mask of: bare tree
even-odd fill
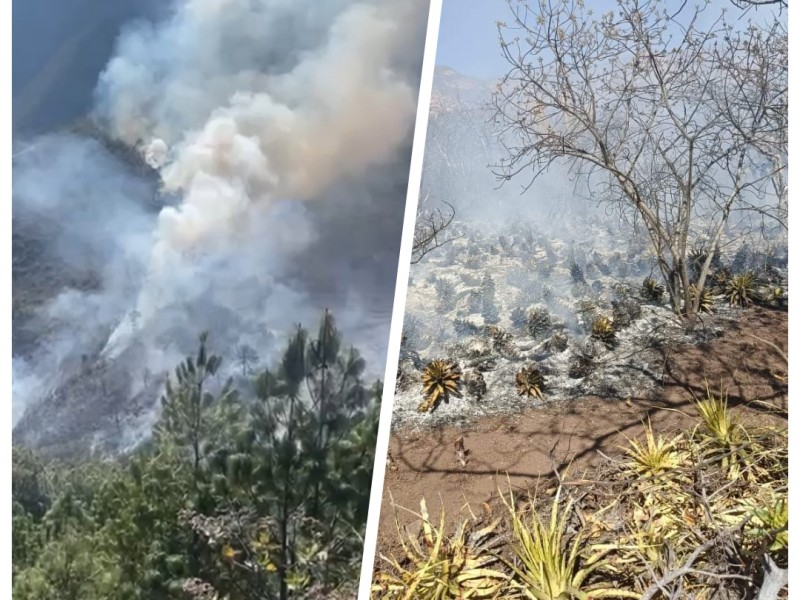
[[[502,52],[510,67],[495,93],[496,116],[507,153],[495,173],[505,181],[525,172],[531,176],[530,185],[556,161],[564,161],[576,176],[586,177],[592,194],[616,204],[624,216],[645,227],[676,314],[696,315],[701,297],[691,288],[703,289],[714,254],[735,211],[756,209],[773,218],[776,214],[775,197],[769,188],[778,173],[785,172],[785,161],[769,158],[782,136],[787,93],[785,62],[785,30],[778,26],[765,30],[752,25],[739,31],[725,22],[723,13],[709,22],[709,3],[691,9],[656,0],[620,0],[617,11],[595,17],[580,0],[542,0],[534,6],[509,0],[513,16],[511,25],[499,24]],[[696,281],[691,281],[688,251],[703,240],[708,252]]]
[[[420,203],[416,220],[411,264],[418,264],[424,256],[436,249],[460,237],[455,235],[448,234],[447,230],[455,218],[455,209],[451,204],[444,202],[447,207],[448,211],[444,212],[439,208],[426,208],[428,195]]]
[[[768,6],[772,7],[776,7],[782,10],[788,8],[788,0],[730,0],[737,7],[743,9],[755,8]]]

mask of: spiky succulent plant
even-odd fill
[[[579,379],[588,376],[594,368],[594,362],[592,358],[587,356],[579,355],[568,364],[568,377],[572,379]]]
[[[786,296],[784,288],[780,286],[769,286],[762,295],[762,301],[768,304],[768,305],[782,307],[786,305]]]
[[[644,279],[642,286],[642,295],[646,300],[653,301],[660,301],[665,291],[664,287],[658,283],[653,277],[648,277]]]
[[[616,330],[612,320],[605,316],[599,316],[593,321],[591,331],[591,337],[603,342],[608,347],[613,346],[616,341]]]
[[[642,309],[640,303],[633,298],[628,297],[612,300],[612,313],[614,324],[619,328],[629,326],[632,322],[640,317],[642,313]]]
[[[714,271],[711,277],[712,284],[720,291],[724,290],[726,286],[731,278],[731,273],[729,268],[723,266],[718,269]]]
[[[579,284],[585,284],[586,282],[583,270],[576,262],[572,262],[569,268],[571,277],[574,283]]]
[[[534,365],[521,370],[516,376],[516,383],[518,394],[522,396],[534,397],[542,399],[545,385],[545,381],[541,372]]]
[[[459,387],[461,376],[461,372],[457,364],[443,360],[433,360],[426,367],[422,375],[423,393],[425,398],[418,408],[419,412],[431,412],[443,400],[447,401],[450,395],[461,398]]]
[[[437,310],[440,312],[447,312],[451,310],[455,307],[456,297],[456,289],[454,284],[451,280],[444,278],[436,279],[435,288],[438,300]]]
[[[544,335],[550,330],[552,323],[551,316],[546,308],[541,307],[531,309],[528,313],[526,327],[529,335],[534,338],[538,338]]]
[[[467,372],[464,377],[465,386],[468,394],[477,400],[481,400],[486,393],[487,387],[485,380],[481,371],[473,370]]]
[[[549,338],[545,344],[547,350],[554,353],[559,353],[565,351],[568,346],[568,338],[565,333],[557,331]]]
[[[464,336],[475,335],[480,332],[480,326],[473,323],[467,319],[462,319],[456,318],[453,322],[453,327],[456,333],[460,336]]]
[[[496,552],[501,539],[496,533],[499,520],[479,529],[473,526],[475,522],[461,521],[452,537],[445,532],[445,517],[443,511],[437,526],[429,517],[424,498],[420,504],[421,509],[418,515],[423,530],[417,536],[402,529],[395,514],[395,524],[404,555],[403,559],[382,557],[388,564],[372,587],[373,597],[391,600],[454,600],[463,598],[484,599],[499,598],[510,577],[502,571],[493,567],[501,562]]]
[[[726,298],[731,306],[745,307],[751,305],[756,292],[757,281],[754,273],[750,272],[746,272],[734,276],[730,278],[725,287],[724,292]]]
[[[700,299],[698,305],[698,312],[703,313],[707,313],[709,314],[713,312],[713,295],[712,290],[707,287],[705,287],[700,293]],[[694,284],[690,286],[690,296],[693,303],[696,300],[698,293],[697,287]]]

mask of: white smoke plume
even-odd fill
[[[129,397],[148,390],[153,373],[164,373],[195,348],[198,332],[210,329],[214,351],[225,355],[230,369],[235,369],[235,349],[245,343],[257,349],[263,364],[269,364],[295,322],[314,327],[323,307],[331,308],[348,340],[363,351],[374,374],[382,373],[389,324],[427,11],[425,0],[179,0],[163,22],[132,22],[118,39],[116,52],[98,80],[94,118],[110,136],[139,151],[144,162],[157,171],[160,208],[153,212],[153,190],[116,186],[137,177],[96,143],[71,136],[51,136],[15,162],[15,220],[22,222],[56,221],[59,233],[49,242],[67,250],[59,259],[82,271],[100,264],[100,281],[91,292],[67,289],[38,310],[48,334],[15,362],[14,408],[43,400],[56,386],[78,402],[86,402],[64,384],[84,354],[123,367],[130,377]],[[100,240],[78,257],[73,249],[86,237]],[[79,190],[93,190],[100,182],[103,192],[83,196]]]
[[[268,72],[270,49],[263,44],[287,14],[297,14],[298,6],[279,0],[187,0],[161,27],[141,27],[129,31],[120,41],[119,52],[101,78],[99,89],[100,105],[113,133],[129,143],[143,144],[149,164],[160,167],[164,189],[182,197],[179,206],[163,208],[155,236],[149,285],[140,294],[138,310],[145,321],[175,299],[165,292],[174,274],[201,244],[211,254],[242,244],[240,239],[254,233],[247,228],[254,212],[266,213],[276,199],[312,199],[341,179],[362,174],[372,166],[390,161],[408,135],[415,109],[415,90],[404,77],[393,70],[393,57],[403,52],[410,40],[398,1],[344,4],[317,47],[304,49],[296,63],[283,72]]]

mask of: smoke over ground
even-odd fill
[[[643,285],[649,276],[661,280],[655,252],[643,226],[601,195],[602,182],[572,172],[555,162],[530,186],[525,174],[500,183],[492,169],[506,153],[507,135],[492,121],[491,91],[496,82],[468,78],[446,67],[436,67],[422,182],[422,208],[454,217],[436,239],[449,241],[421,257],[411,268],[392,425],[415,429],[467,423],[480,416],[517,411],[547,402],[558,402],[582,397],[647,398],[663,383],[666,353],[684,344],[700,344],[716,337],[743,315],[732,305],[719,284],[708,286],[711,315],[706,313],[692,329],[676,317],[663,293],[648,295]],[[730,222],[712,264],[715,274],[757,272],[764,292],[770,285],[787,292],[787,247],[775,224],[761,223],[753,212]],[[461,396],[443,400],[431,413],[420,379],[432,360],[458,365]],[[540,394],[529,394],[523,369],[536,369]],[[708,222],[698,215],[692,240],[703,241]],[[693,272],[699,260],[690,254]],[[775,202],[768,195],[759,202]],[[420,227],[432,222],[422,218]]]
[[[129,384],[116,395],[156,397],[152,374],[161,374],[194,349],[199,331],[210,330],[213,348],[235,368],[236,349],[247,344],[258,351],[262,363],[271,362],[293,322],[314,326],[324,306],[331,308],[347,338],[362,350],[374,375],[382,372],[390,315],[427,9],[426,2],[397,0],[317,2],[278,0],[186,0],[175,3],[169,18],[159,23],[137,22],[125,29],[96,89],[95,121],[112,139],[137,148],[146,166],[94,139],[62,133],[37,139],[15,156],[14,221],[17,246],[32,253],[15,252],[15,330],[22,323],[33,332],[22,345],[15,334],[14,392],[15,424],[24,407],[51,403],[66,392],[59,405],[90,404],[93,400],[69,396],[76,377],[110,377],[124,367]],[[38,279],[25,271],[50,256],[67,281],[53,282],[28,303],[25,296]],[[33,414],[26,415],[17,431],[25,439],[42,437]]]

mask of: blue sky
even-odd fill
[[[464,74],[479,77],[498,77],[507,71],[507,64],[500,53],[496,21],[511,21],[511,12],[507,0],[443,0],[436,64],[450,67]],[[615,0],[587,0],[587,6],[598,12],[613,9],[616,5]]]
[[[480,77],[500,76],[505,70],[505,62],[499,51],[496,21],[505,19],[509,11],[506,0],[443,0],[443,4],[436,61],[437,65],[445,65],[465,74]]]
[[[507,64],[500,54],[496,21],[511,21],[511,12],[506,0],[443,0],[436,64],[450,67],[466,75],[478,77],[499,77],[507,71]],[[616,0],[587,0],[586,5],[598,14],[616,8]],[[726,7],[729,15],[732,19],[739,15],[739,11],[727,0],[717,0],[713,3]],[[771,17],[771,11],[761,9],[742,16],[758,21],[760,17]],[[719,14],[711,8],[707,16],[709,21]],[[693,7],[694,3],[689,2],[687,8]]]

